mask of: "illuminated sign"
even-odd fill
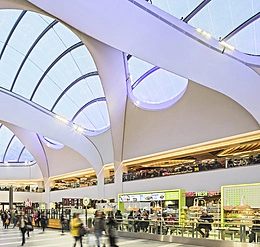
[[[156,201],[165,200],[165,193],[152,193],[148,194],[141,194],[141,201]]]
[[[166,192],[166,196],[165,194],[166,200],[178,200],[179,198],[179,192]]]
[[[146,194],[138,194],[120,195],[119,199],[121,203],[122,202],[131,202],[148,201],[156,201],[165,200],[165,193],[148,193]]]
[[[25,207],[32,207],[32,201],[29,199],[27,199],[25,203]]]
[[[90,198],[88,197],[84,197],[83,200],[83,204],[84,206],[88,206],[90,202]]]
[[[220,196],[220,191],[199,191],[197,192],[186,192],[185,195],[187,197],[207,197]]]

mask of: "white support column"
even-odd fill
[[[119,163],[115,164],[115,185],[116,195],[117,195],[123,192],[123,184],[122,180],[123,170],[122,162],[117,162]],[[115,198],[116,200],[117,202],[117,198]]]
[[[42,198],[43,202],[47,203],[46,204],[46,209],[50,209],[50,181],[51,183],[50,179],[44,179],[45,189],[45,191]]]
[[[98,187],[98,193],[97,198],[100,199],[104,199],[105,195],[104,194],[104,168],[102,168],[97,175]]]

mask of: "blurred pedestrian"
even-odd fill
[[[112,211],[111,210],[108,214],[107,221],[108,228],[107,230],[109,237],[110,246],[113,247],[118,247],[118,245],[116,245],[116,228],[117,224]]]
[[[46,227],[47,227],[48,222],[48,218],[47,217],[46,212],[44,212],[41,217],[41,224],[43,232],[44,232]]]
[[[80,246],[83,247],[82,240],[82,236],[80,234],[80,228],[83,224],[79,217],[79,213],[77,213],[76,212],[75,217],[73,217],[70,223],[70,231],[75,240],[73,247],[76,247],[78,241],[80,242]]]
[[[102,232],[105,231],[106,231],[105,222],[105,216],[103,212],[99,210],[98,210],[95,215],[95,218],[93,222],[94,226],[94,230],[96,238],[97,246],[100,247],[100,239],[102,235]]]
[[[26,226],[28,222],[28,220],[26,216],[25,217],[25,213],[23,210],[17,224],[18,225],[20,230],[21,230],[22,236],[22,243],[21,245],[22,247],[25,243],[25,236],[26,230],[27,232]]]

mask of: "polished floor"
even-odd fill
[[[30,238],[26,237],[26,242],[24,246],[27,247],[35,247],[33,246],[42,247],[69,247],[73,246],[73,239],[69,232],[62,234],[59,230],[46,229],[44,233],[42,230],[35,228],[34,231],[30,233]],[[160,242],[141,239],[119,238],[117,242],[118,246],[131,247],[144,247],[146,246],[153,247],[199,247],[192,245],[186,245],[174,243]],[[18,228],[14,228],[10,227],[9,229],[4,229],[0,226],[0,246],[7,247],[16,247],[21,246],[21,234]],[[87,244],[87,237],[85,237],[83,243],[83,247],[90,247]],[[109,247],[109,244],[105,245]]]

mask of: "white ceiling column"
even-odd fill
[[[102,43],[90,37],[86,39],[84,35],[80,37],[84,42],[91,53],[98,69],[99,75],[101,79],[103,87],[104,92],[106,97],[108,109],[110,120],[111,132],[113,145],[114,155],[114,161],[115,173],[119,167],[122,162],[123,152],[124,133],[125,119],[125,114],[127,94],[126,79],[126,71],[125,66],[126,58],[124,53]],[[120,178],[116,183],[123,181]]]
[[[20,127],[12,124],[11,123],[3,122],[3,124],[11,130],[18,138],[30,152],[37,162],[38,165],[42,173],[43,178],[45,182],[48,180],[50,174],[49,173],[49,169],[48,162],[41,143],[36,134]]]

